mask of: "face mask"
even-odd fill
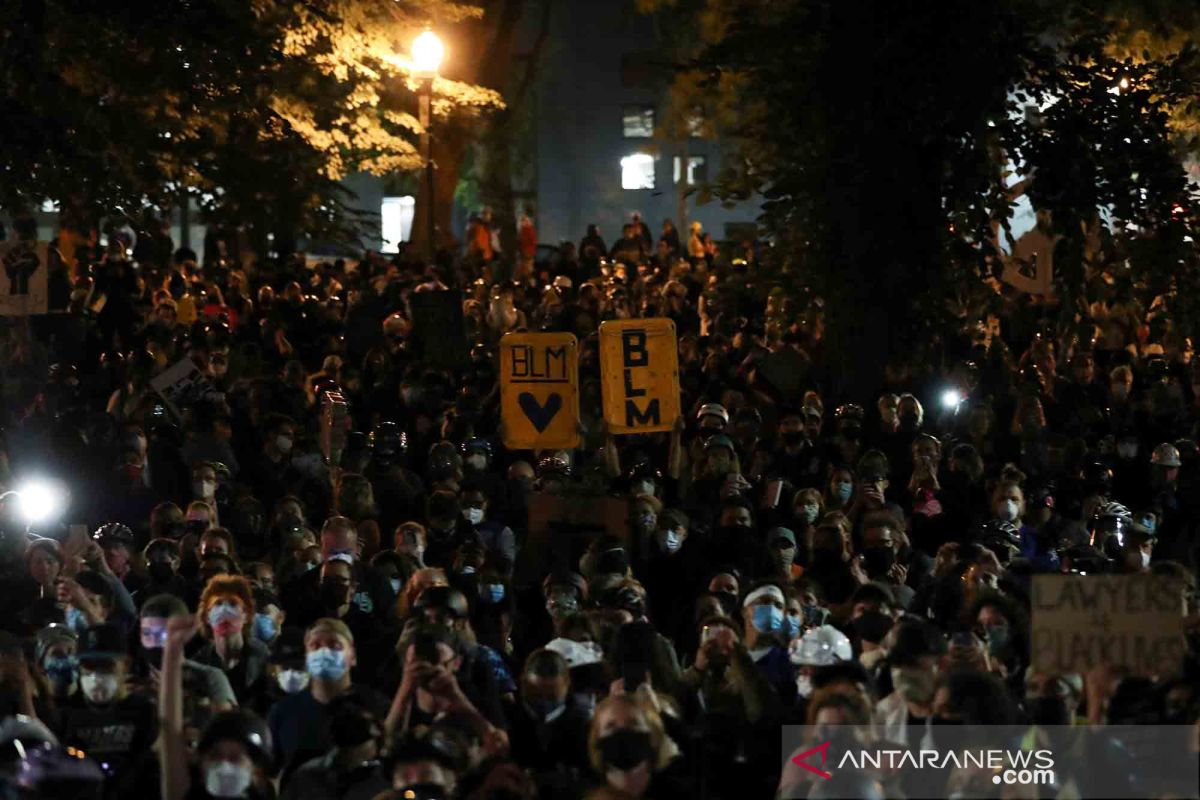
[[[988,652],[990,656],[1003,658],[1008,652],[1008,647],[1010,639],[1010,628],[1006,625],[991,625],[986,627],[985,634],[985,639]]]
[[[293,441],[290,437],[284,436],[277,436],[275,439],[275,447],[281,454],[286,455],[291,452],[293,445]]]
[[[834,494],[842,504],[848,503],[851,497],[853,488],[853,484],[849,482],[840,482],[833,485]]]
[[[473,455],[467,457],[465,460],[465,465],[477,472],[481,472],[486,469],[487,463],[486,457],[481,455]]]
[[[281,690],[288,694],[294,694],[304,689],[308,686],[310,678],[309,673],[303,670],[283,669],[278,672],[276,676],[276,681]]]
[[[539,719],[544,720],[565,707],[565,702],[554,699],[537,699],[535,700],[527,700],[527,704],[535,716]]]
[[[1140,523],[1150,534],[1154,534],[1156,531],[1156,521],[1154,517],[1146,517],[1141,520]]]
[[[88,626],[88,622],[86,617],[82,611],[72,606],[68,606],[65,612],[65,624],[72,630],[78,633],[84,631]]]
[[[548,612],[553,619],[562,619],[578,612],[579,608],[578,602],[573,595],[552,595],[546,606]]]
[[[117,676],[113,674],[103,673],[84,673],[80,679],[80,686],[85,697],[93,703],[107,703],[115,698],[119,686]]]
[[[896,690],[906,701],[920,705],[926,705],[932,700],[934,692],[935,676],[931,671],[912,667],[892,667],[891,672],[891,677]]]
[[[893,549],[889,547],[871,547],[863,550],[863,566],[868,575],[872,577],[881,577],[886,575],[895,563],[895,554]]]
[[[273,641],[277,633],[275,621],[269,614],[256,613],[254,623],[254,636],[260,641],[268,644]]]
[[[47,658],[44,664],[44,669],[49,679],[56,689],[67,689],[79,678],[79,663],[77,657],[73,656]]]
[[[402,588],[403,582],[399,577],[388,579],[394,594],[399,594]]]
[[[211,607],[207,615],[207,619],[214,632],[220,635],[229,635],[241,630],[245,622],[245,615],[241,607],[233,603],[225,602],[218,602]]]
[[[1033,724],[1047,726],[1070,725],[1069,712],[1064,698],[1055,696],[1044,696],[1028,699],[1025,704],[1027,712]]]
[[[212,481],[195,481],[193,484],[193,492],[195,496],[205,499],[211,499],[215,496],[216,483]]]
[[[186,532],[197,536],[202,534],[208,529],[209,525],[208,520],[188,519],[185,526]]]
[[[464,518],[473,525],[477,525],[483,521],[484,517],[484,512],[482,508],[477,508],[470,507],[462,509],[462,513]]]
[[[786,447],[794,447],[802,443],[804,438],[804,431],[788,431],[781,434],[781,438]]]
[[[811,697],[814,690],[811,676],[806,674],[799,674],[796,679],[796,683],[798,695],[803,698]]]
[[[480,585],[479,591],[480,597],[485,603],[494,604],[501,602],[504,598],[505,594],[505,586],[501,584]]]
[[[1123,442],[1118,444],[1117,451],[1120,458],[1126,460],[1131,460],[1136,458],[1138,449],[1137,443],[1125,443]]]
[[[210,795],[219,798],[235,798],[242,797],[250,787],[253,775],[252,768],[248,765],[239,764],[223,761],[205,767],[205,788]]]
[[[1119,401],[1123,401],[1127,399],[1129,395],[1129,388],[1124,384],[1116,384],[1111,387],[1113,398]]]
[[[628,771],[641,764],[649,761],[652,755],[652,744],[649,732],[621,728],[613,731],[596,742],[603,761],[609,767],[623,772]]]
[[[319,588],[320,598],[325,608],[331,610],[336,609],[343,605],[347,602],[346,594],[347,586],[343,584],[330,581],[321,581]]]
[[[1012,500],[1004,500],[997,504],[993,510],[997,518],[1006,522],[1013,522],[1017,520],[1019,508],[1018,504]]]
[[[752,607],[752,623],[755,629],[761,633],[772,633],[782,630],[783,624],[784,612],[774,605],[763,604]]]
[[[170,580],[174,573],[170,563],[165,561],[153,561],[148,564],[148,572],[151,579],[156,583],[164,583]]]
[[[799,635],[801,624],[801,620],[798,615],[786,614],[783,621],[783,627],[782,631],[789,641]]]
[[[309,651],[306,655],[306,665],[308,673],[315,679],[319,679],[335,681],[340,679],[346,674],[347,668],[345,652],[328,648],[322,648],[317,650]]]
[[[806,504],[801,507],[800,513],[797,515],[810,525],[814,523],[817,518],[819,511],[819,507],[814,504]]]
[[[661,548],[666,552],[672,554],[677,552],[680,548],[682,543],[682,539],[676,531],[668,530],[659,532],[659,543]]]
[[[1151,553],[1143,550],[1144,551],[1140,551],[1141,565],[1144,568],[1148,568],[1150,564],[1151,560]]]

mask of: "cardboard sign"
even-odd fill
[[[504,446],[510,449],[572,449],[579,445],[578,423],[579,417],[577,341],[573,334],[566,333],[509,333],[500,342],[501,417],[504,424]]]
[[[1182,586],[1172,579],[1151,575],[1036,575],[1033,580],[1032,609],[1032,664],[1034,669],[1053,674],[1080,672],[1104,664],[1127,668],[1132,674],[1147,676],[1169,673],[1179,669],[1185,650]]]
[[[442,368],[454,368],[464,365],[469,359],[469,349],[466,335],[462,305],[462,293],[452,291],[419,291],[413,293],[409,301],[413,324],[413,337],[417,346],[417,351],[425,362],[432,366]]]
[[[529,497],[527,536],[519,554],[516,570],[517,582],[522,585],[539,583],[543,576],[554,570],[577,570],[578,561],[592,540],[602,536],[624,541],[628,535],[628,503],[623,499],[605,496],[571,495],[554,495],[538,492]]]
[[[613,434],[642,433],[671,430],[680,413],[680,395],[678,365],[678,352],[674,323],[667,318],[608,321],[600,325],[600,351],[604,415]]]
[[[182,410],[195,404],[216,391],[206,377],[189,357],[185,357],[150,380],[150,387],[161,396],[167,408],[178,419],[182,419]]]
[[[45,242],[13,241],[0,243],[0,316],[24,316],[47,313],[48,303],[48,246]]]

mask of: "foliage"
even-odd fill
[[[867,351],[875,358],[912,356],[913,343],[943,328],[949,302],[1001,269],[994,231],[1011,216],[1016,178],[1031,175],[1026,194],[1047,225],[1061,237],[1055,268],[1067,313],[1075,313],[1089,266],[1127,264],[1138,277],[1161,282],[1172,276],[1193,280],[1195,200],[1183,166],[1200,119],[1195,97],[1200,65],[1190,41],[1200,13],[1181,2],[1157,0],[1149,13],[1130,2],[1060,2],[1056,0],[991,0],[968,4],[939,0],[638,0],[643,10],[666,15],[689,31],[679,38],[679,69],[672,92],[674,125],[702,108],[707,135],[721,139],[725,156],[713,190],[721,197],[763,197],[763,222],[777,243],[778,265],[826,295],[831,338],[838,352]],[[1102,247],[1087,246],[1103,228]]]
[[[184,190],[201,199],[216,218],[246,215],[318,231],[347,222],[338,180],[355,170],[384,174],[418,168],[423,163],[414,143],[421,129],[414,115],[416,86],[405,54],[409,42],[427,22],[452,23],[480,16],[480,9],[446,0],[252,0],[145,0],[100,4],[68,0],[21,0],[0,7],[0,204],[16,210],[52,197],[86,217],[120,206],[136,208],[147,202],[169,208]],[[495,91],[440,78],[435,85],[435,117],[469,114],[502,104]]]

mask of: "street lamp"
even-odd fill
[[[412,43],[412,59],[415,77],[419,80],[419,121],[422,128],[421,147],[424,157],[424,177],[426,185],[426,214],[428,254],[431,263],[435,255],[434,191],[431,126],[431,103],[434,81],[444,54],[444,46],[440,39],[432,30],[426,29]]]

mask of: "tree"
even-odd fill
[[[253,220],[260,233],[344,234],[355,228],[339,180],[354,170],[385,174],[418,169],[424,163],[414,144],[420,129],[414,116],[415,96],[406,52],[412,39],[428,22],[451,25],[480,17],[479,7],[442,0],[398,3],[393,0],[252,0],[134,0],[113,5],[63,0],[22,0],[0,7],[0,203],[12,210],[26,209],[50,197],[81,218],[95,217],[116,207],[171,206],[185,193],[199,198],[216,219]],[[468,116],[503,105],[498,93],[456,80],[437,79],[435,112],[442,118]]]
[[[825,296],[828,350],[862,368],[841,371],[847,392],[864,397],[889,361],[909,360],[949,322],[948,302],[962,289],[999,272],[1003,261],[993,230],[1011,215],[1013,174],[1033,176],[1027,196],[1062,238],[1056,262],[1066,309],[1074,313],[1088,265],[1085,228],[1114,217],[1123,224],[1109,227],[1103,258],[1128,258],[1144,274],[1178,273],[1181,259],[1191,268],[1194,201],[1180,160],[1181,124],[1194,109],[1197,66],[1194,51],[1171,35],[1155,37],[1159,50],[1123,55],[1138,21],[1121,13],[1124,5],[1020,0],[978,2],[857,0],[641,0],[642,9],[691,21],[673,92],[676,119],[703,109],[708,134],[722,140],[726,155],[712,190],[735,200],[758,194],[764,198],[763,224],[776,241],[777,266]]]

